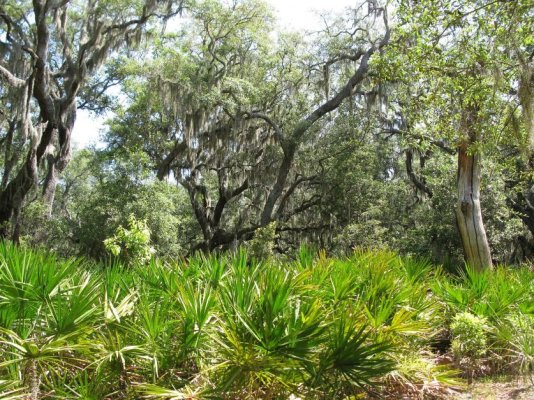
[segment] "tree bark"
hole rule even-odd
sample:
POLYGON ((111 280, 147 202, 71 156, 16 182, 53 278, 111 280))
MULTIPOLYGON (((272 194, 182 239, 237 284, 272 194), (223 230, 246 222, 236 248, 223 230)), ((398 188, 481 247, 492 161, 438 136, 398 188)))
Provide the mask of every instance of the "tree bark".
POLYGON ((423 177, 421 180, 415 173, 413 169, 413 149, 406 149, 406 160, 405 164, 407 173, 411 181, 417 189, 422 193, 426 194, 429 198, 433 198, 433 192, 428 187, 425 182, 423 177))
POLYGON ((49 161, 47 174, 43 186, 43 200, 46 210, 46 217, 51 217, 53 208, 57 184, 61 175, 69 164, 72 155, 71 146, 71 135, 74 125, 76 117, 76 108, 73 103, 70 108, 66 111, 65 123, 60 125, 58 128, 59 150, 56 156, 51 155, 49 161))
POLYGON ((480 154, 476 153, 471 153, 469 148, 474 142, 474 137, 471 135, 460 143, 458 151, 458 174, 457 178, 458 194, 458 199, 456 207, 456 215, 458 228, 463 246, 466 263, 477 270, 482 270, 488 268, 492 268, 492 262, 491 253, 482 217, 480 201, 480 179, 481 175, 480 154))
POLYGON ((22 206, 25 197, 37 180, 37 165, 38 163, 35 148, 31 148, 23 166, 19 171, 15 178, 8 183, 5 189, 0 192, 0 237, 4 238, 9 237, 9 223, 16 209, 22 206))

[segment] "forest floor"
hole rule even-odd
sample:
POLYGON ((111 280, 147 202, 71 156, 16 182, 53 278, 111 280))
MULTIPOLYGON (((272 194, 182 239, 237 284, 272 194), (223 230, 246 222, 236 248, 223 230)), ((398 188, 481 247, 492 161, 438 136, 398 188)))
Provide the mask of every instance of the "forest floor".
POLYGON ((534 400, 534 383, 528 380, 524 381, 496 382, 477 382, 473 384, 464 392, 453 396, 451 400, 534 400))
POLYGON ((447 389, 441 392, 429 393, 424 395, 418 394, 405 394, 403 395, 391 393, 387 396, 381 396, 369 397, 369 399, 406 400, 426 399, 441 400, 534 400, 534 379, 522 379, 499 378, 492 380, 486 379, 476 381, 470 385, 465 387, 461 390, 447 389))

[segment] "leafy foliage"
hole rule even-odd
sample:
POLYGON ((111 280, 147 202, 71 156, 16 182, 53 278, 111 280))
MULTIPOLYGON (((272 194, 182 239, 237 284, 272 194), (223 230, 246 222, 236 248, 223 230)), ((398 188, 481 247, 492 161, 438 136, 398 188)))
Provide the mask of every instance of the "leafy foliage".
POLYGON ((137 220, 132 214, 129 219, 128 229, 119 226, 114 236, 104 240, 104 244, 107 250, 115 257, 120 257, 123 262, 127 263, 132 260, 143 264, 147 263, 155 252, 154 248, 150 246, 150 230, 148 229, 146 221, 137 220))
POLYGON ((475 360, 485 355, 487 350, 487 345, 486 330, 487 328, 485 319, 477 317, 469 313, 460 313, 455 316, 451 325, 451 333, 453 338, 451 347, 454 356, 460 359, 465 357, 470 358, 475 360))
POLYGON ((278 261, 274 258, 258 263, 241 250, 236 255, 196 256, 185 262, 168 264, 153 258, 148 264, 134 263, 127 268, 115 263, 102 268, 74 260, 62 261, 50 255, 4 244, 0 248, 0 347, 0 380, 5 381, 4 393, 13 395, 35 393, 40 396, 50 390, 93 398, 146 395, 172 398, 207 397, 271 399, 292 394, 311 399, 341 398, 370 390, 414 390, 428 380, 437 382, 431 390, 459 383, 454 369, 436 365, 431 358, 431 350, 438 332, 449 327, 453 336, 452 351, 463 357, 478 357, 481 348, 490 349, 502 359, 502 366, 526 373, 532 365, 531 332, 528 328, 531 315, 522 311, 529 302, 526 278, 532 279, 532 272, 501 269, 510 282, 524 283, 521 293, 498 317, 486 320, 489 329, 480 332, 482 319, 463 312, 447 322, 443 315, 454 303, 455 298, 429 294, 429 287, 438 279, 441 285, 455 281, 426 262, 402 259, 390 252, 358 252, 348 258, 330 259, 322 252, 317 256, 309 249, 301 249, 298 261, 278 261))
POLYGON ((533 374, 534 277, 532 266, 520 264, 534 254, 534 122, 533 11, 531 1, 449 0, 366 1, 341 15, 325 16, 317 32, 275 32, 274 13, 263 0, 133 1, 60 2, 7 0, 0 8, 0 165, 0 237, 11 237, 19 246, 0 243, 0 398, 88 398, 355 399, 370 391, 418 396, 437 395, 444 387, 460 385, 462 373, 470 379, 477 373, 533 374), (114 108, 98 148, 71 153, 71 134, 79 107, 101 112, 114 108), (475 254, 466 238, 469 208, 476 217, 475 239, 483 238, 484 265, 472 263, 475 254), (172 30, 161 33, 151 21, 172 18, 172 30), (470 265, 463 267, 462 247, 470 265), (88 260, 62 257, 85 255, 88 260))
POLYGON ((274 250, 276 235, 276 222, 273 222, 263 228, 259 228, 255 233, 254 237, 247 245, 250 256, 259 260, 265 260, 270 258, 274 254, 273 250, 274 250))

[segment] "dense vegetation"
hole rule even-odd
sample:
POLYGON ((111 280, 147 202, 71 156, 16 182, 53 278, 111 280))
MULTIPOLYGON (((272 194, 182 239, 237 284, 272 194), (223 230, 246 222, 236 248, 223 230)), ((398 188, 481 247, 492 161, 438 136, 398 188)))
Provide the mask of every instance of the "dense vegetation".
POLYGON ((361 0, 343 12, 323 15, 313 32, 282 31, 268 2, 257 0, 1 0, 0 11, 0 398, 135 398, 139 397, 257 399, 355 399, 373 392, 381 396, 441 396, 481 375, 533 376, 534 132, 534 4, 529 0, 361 0), (97 145, 74 150, 73 135, 81 111, 108 118, 97 145))
POLYGON ((534 307, 534 273, 526 268, 498 268, 493 272, 476 272, 471 269, 454 277, 426 262, 404 259, 386 251, 357 252, 349 258, 332 259, 302 248, 293 260, 267 260, 258 263, 241 251, 232 256, 198 256, 168 265, 157 261, 125 267, 118 264, 94 265, 74 260, 61 261, 49 254, 3 245, 0 249, 0 395, 4 398, 74 398, 87 399, 156 397, 180 399, 211 398, 244 399, 287 399, 291 395, 309 399, 341 399, 372 391, 384 399, 390 392, 395 399, 403 393, 439 395, 451 387, 462 387, 461 376, 468 379, 480 374, 499 373, 530 374, 534 366, 534 307))
POLYGON ((342 255, 356 246, 387 247, 404 255, 430 257, 434 262, 458 265, 465 261, 479 269, 498 263, 517 264, 532 256, 534 224, 532 179, 534 146, 533 9, 531 0, 503 1, 475 0, 453 1, 418 0, 364 1, 340 14, 325 15, 313 32, 285 32, 278 27, 270 6, 261 0, 135 1, 96 1, 8 0, 0 5, 0 142, 2 173, 0 185, 0 234, 7 239, 54 249, 65 256, 81 255, 103 260, 108 253, 103 243, 133 216, 146 223, 152 234, 153 246, 160 258, 231 249, 247 242, 274 223, 275 252, 288 255, 305 242, 342 255), (110 116, 97 148, 72 151, 72 132, 79 109, 110 116))

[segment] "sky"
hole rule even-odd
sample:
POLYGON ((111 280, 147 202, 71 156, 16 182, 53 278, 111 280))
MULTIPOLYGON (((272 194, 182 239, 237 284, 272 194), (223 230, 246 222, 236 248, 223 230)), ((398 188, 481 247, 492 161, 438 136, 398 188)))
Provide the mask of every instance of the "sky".
MULTIPOLYGON (((277 13, 279 24, 284 30, 313 30, 320 26, 321 22, 318 13, 327 12, 341 12, 346 8, 355 4, 357 0, 267 0, 273 7, 277 13)), ((86 147, 92 144, 97 144, 100 131, 104 128, 104 123, 106 119, 111 117, 111 115, 98 117, 84 110, 79 110, 73 132, 73 143, 75 148, 81 148, 86 147)))

